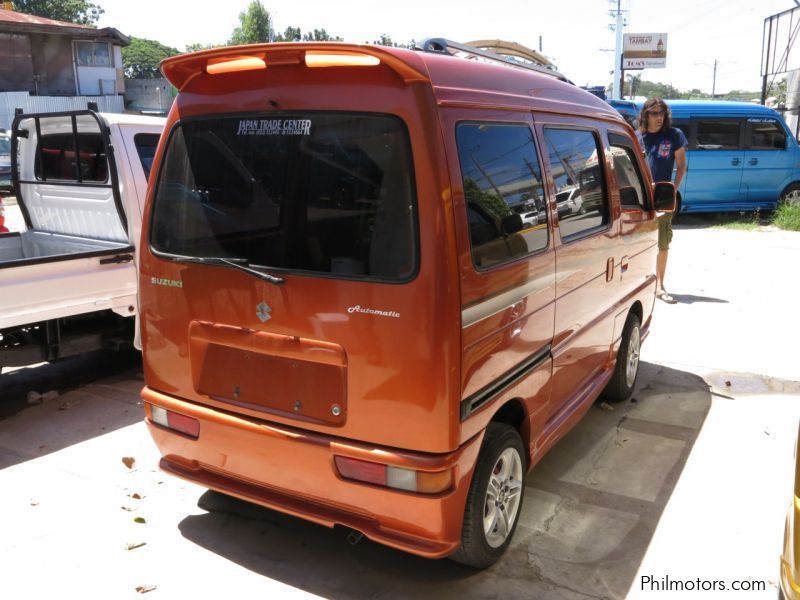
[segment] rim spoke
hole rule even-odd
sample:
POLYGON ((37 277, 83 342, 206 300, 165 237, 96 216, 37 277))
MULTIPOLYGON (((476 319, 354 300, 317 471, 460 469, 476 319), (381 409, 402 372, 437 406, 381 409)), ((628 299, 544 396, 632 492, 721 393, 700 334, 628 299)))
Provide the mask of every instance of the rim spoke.
POLYGON ((489 507, 489 512, 484 518, 484 530, 487 537, 491 536, 493 534, 494 530, 498 523, 498 515, 499 511, 493 502, 489 507))
POLYGON ((508 494, 509 499, 515 498, 520 495, 522 489, 522 485, 521 481, 511 480, 508 484, 509 489, 508 494))
POLYGON ((509 519, 506 510, 505 506, 500 506, 497 511, 499 517, 497 520, 497 533, 500 538, 504 540, 507 536, 509 531, 509 519))
POLYGON ((500 471, 498 475, 501 482, 505 482, 509 477, 510 472, 512 467, 512 459, 510 455, 510 451, 506 450, 500 457, 500 465, 501 463, 500 471))

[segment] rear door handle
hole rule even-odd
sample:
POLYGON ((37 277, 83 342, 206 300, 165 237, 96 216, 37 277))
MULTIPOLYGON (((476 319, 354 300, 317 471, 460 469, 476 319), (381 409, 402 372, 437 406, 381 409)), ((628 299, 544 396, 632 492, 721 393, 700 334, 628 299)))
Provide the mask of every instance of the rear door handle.
POLYGON ((614 271, 614 258, 612 257, 607 259, 606 278, 607 282, 609 282, 613 279, 614 271))
POLYGON ((741 161, 740 160, 739 158, 733 158, 731 162, 731 164, 735 166, 739 165, 741 161))
POLYGON ((752 158, 748 161, 750 165, 757 165, 758 163, 758 159, 756 158, 752 158))

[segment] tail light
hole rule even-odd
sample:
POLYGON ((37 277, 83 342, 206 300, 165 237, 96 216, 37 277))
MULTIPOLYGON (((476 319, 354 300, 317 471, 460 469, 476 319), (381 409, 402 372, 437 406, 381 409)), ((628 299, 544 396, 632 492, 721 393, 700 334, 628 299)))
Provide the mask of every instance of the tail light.
POLYGON ((150 418, 152 422, 166 428, 183 434, 195 439, 199 438, 200 423, 197 419, 154 405, 149 405, 150 409, 150 418))
POLYGON ((342 478, 412 492, 428 494, 435 494, 443 492, 451 488, 453 484, 453 473, 452 469, 434 472, 421 471, 340 456, 335 456, 334 460, 338 471, 342 478))

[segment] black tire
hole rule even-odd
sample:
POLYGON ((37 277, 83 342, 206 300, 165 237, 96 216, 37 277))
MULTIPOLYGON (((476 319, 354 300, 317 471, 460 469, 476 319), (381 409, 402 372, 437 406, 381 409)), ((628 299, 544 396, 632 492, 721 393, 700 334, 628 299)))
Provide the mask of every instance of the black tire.
POLYGON ((785 204, 800 205, 800 183, 792 183, 782 192, 779 200, 779 204, 785 204))
POLYGON ((490 423, 487 428, 468 494, 462 526, 461 545, 457 551, 449 557, 453 561, 479 569, 487 568, 499 559, 507 548, 515 532, 524 499, 526 464, 526 453, 520 436, 514 428, 504 423, 490 423), (484 520, 492 515, 488 485, 492 479, 496 482, 505 466, 509 467, 509 476, 500 488, 500 493, 495 495, 494 516, 494 528, 488 537, 485 531, 484 520), (513 453, 515 453, 519 463, 514 464, 513 453), (498 508, 497 502, 502 503, 505 508, 498 508), (500 526, 508 522, 508 527, 500 526))
POLYGON ((632 395, 638 375, 639 365, 639 356, 641 340, 639 317, 631 311, 628 316, 624 327, 613 375, 603 393, 604 398, 614 401, 620 401, 627 400, 632 395))

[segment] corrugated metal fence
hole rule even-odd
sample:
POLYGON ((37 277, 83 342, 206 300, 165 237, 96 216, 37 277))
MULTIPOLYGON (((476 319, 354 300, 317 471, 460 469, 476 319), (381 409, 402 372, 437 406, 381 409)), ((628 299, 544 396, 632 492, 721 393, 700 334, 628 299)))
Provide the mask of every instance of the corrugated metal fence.
POLYGON ((97 96, 77 96, 69 97, 47 96, 32 96, 27 92, 0 92, 0 128, 10 130, 15 108, 22 108, 27 113, 55 112, 70 110, 86 110, 88 101, 96 102, 100 112, 119 113, 124 113, 124 97, 119 95, 97 96))

